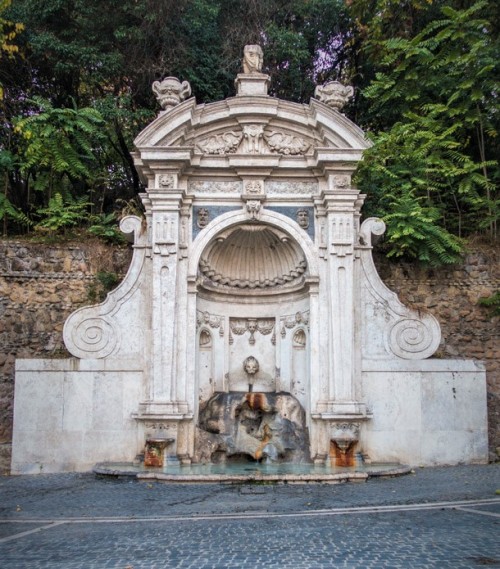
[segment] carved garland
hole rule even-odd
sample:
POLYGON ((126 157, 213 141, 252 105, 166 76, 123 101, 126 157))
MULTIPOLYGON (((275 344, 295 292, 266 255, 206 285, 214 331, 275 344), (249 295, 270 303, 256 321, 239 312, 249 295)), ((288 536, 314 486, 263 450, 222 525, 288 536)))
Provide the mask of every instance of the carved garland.
POLYGON ((275 336, 274 332, 275 326, 275 319, 260 319, 248 318, 246 319, 231 319, 230 322, 229 343, 233 344, 234 340, 231 334, 240 335, 244 335, 247 331, 250 332, 249 341, 250 346, 255 344, 255 333, 260 333, 265 336, 272 333, 271 341, 274 346, 275 342, 275 336))
POLYGON ((296 327, 302 324, 309 329, 309 311, 305 311, 303 312, 298 312, 294 315, 285 315, 280 318, 280 332, 283 339, 285 339, 287 335, 287 330, 292 330, 296 327))

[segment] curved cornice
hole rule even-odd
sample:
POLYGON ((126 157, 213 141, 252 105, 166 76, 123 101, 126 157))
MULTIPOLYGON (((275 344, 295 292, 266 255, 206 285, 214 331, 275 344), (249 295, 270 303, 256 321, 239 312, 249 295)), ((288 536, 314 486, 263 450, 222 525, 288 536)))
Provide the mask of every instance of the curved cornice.
POLYGON ((214 133, 242 129, 244 125, 253 123, 274 129, 283 129, 298 136, 305 137, 314 142, 315 147, 331 148, 362 151, 370 145, 361 129, 339 112, 314 99, 308 105, 295 103, 270 97, 243 97, 239 96, 208 104, 196 105, 195 99, 189 99, 168 111, 162 113, 136 137, 134 144, 140 152, 160 147, 194 147, 194 140, 209 136, 214 133))

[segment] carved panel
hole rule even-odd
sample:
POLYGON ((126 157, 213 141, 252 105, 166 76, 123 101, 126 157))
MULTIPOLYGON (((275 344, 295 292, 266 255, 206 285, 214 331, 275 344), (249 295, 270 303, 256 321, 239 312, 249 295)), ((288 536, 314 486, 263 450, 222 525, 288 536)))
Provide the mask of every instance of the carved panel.
POLYGON ((246 194, 255 195, 263 194, 264 192, 264 186, 262 181, 258 181, 255 180, 251 181, 247 181, 244 186, 246 194))
POLYGON ((203 194, 237 194, 241 193, 242 187, 242 183, 239 181, 190 181, 188 184, 188 190, 190 193, 203 194))
POLYGON ((352 243, 353 237, 352 218, 347 216, 336 216, 331 219, 331 242, 334 243, 348 244, 352 243))
POLYGON ((301 181, 292 181, 272 180, 267 182, 265 187, 267 195, 287 195, 285 194, 310 196, 318 194, 319 188, 317 182, 301 181))
POLYGON ((175 179, 174 175, 170 174, 162 174, 158 176, 158 184, 160 188, 170 189, 175 187, 175 179))

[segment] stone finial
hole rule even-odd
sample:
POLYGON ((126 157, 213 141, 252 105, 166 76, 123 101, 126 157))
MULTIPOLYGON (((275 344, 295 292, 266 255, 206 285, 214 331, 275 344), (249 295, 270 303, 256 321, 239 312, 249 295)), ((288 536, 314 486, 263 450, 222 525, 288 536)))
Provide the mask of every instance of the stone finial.
POLYGON ((243 73, 248 74, 261 73, 263 61, 263 52, 262 48, 258 45, 247 45, 244 47, 243 66, 243 73))
POLYGON ((155 81, 152 85, 152 89, 159 103, 163 110, 168 110, 182 102, 191 95, 191 87, 188 81, 181 82, 175 77, 167 77, 160 81, 155 81))
POLYGON ((354 91, 352 86, 345 86, 335 80, 322 85, 318 85, 315 90, 314 96, 322 102, 335 109, 340 111, 342 108, 353 95, 354 91))

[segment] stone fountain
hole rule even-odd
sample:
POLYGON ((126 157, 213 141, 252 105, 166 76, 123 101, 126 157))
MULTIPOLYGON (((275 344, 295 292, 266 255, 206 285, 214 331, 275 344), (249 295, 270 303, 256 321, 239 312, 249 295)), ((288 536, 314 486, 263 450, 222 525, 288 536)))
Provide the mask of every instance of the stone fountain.
POLYGON ((262 72, 262 50, 257 46, 246 46, 242 73, 236 77, 236 96, 211 104, 197 105, 188 82, 169 77, 153 86, 162 111, 135 139, 135 163, 146 189, 141 196, 146 218, 125 217, 120 226, 133 243, 134 257, 125 279, 101 304, 76 310, 64 324, 64 341, 73 358, 54 360, 17 360, 16 367, 12 472, 19 473, 86 471, 99 462, 132 463, 143 455, 152 469, 210 464, 222 468, 236 461, 307 464, 320 469, 332 464, 351 468, 361 455, 367 461, 430 465, 487 461, 485 368, 478 362, 432 358, 441 342, 440 326, 432 314, 407 308, 380 280, 372 259, 372 240, 384 233, 384 222, 374 218, 361 220, 364 197, 353 184, 351 176, 369 143, 361 130, 340 112, 353 90, 336 82, 318 87, 308 105, 268 97, 269 76, 262 72))

